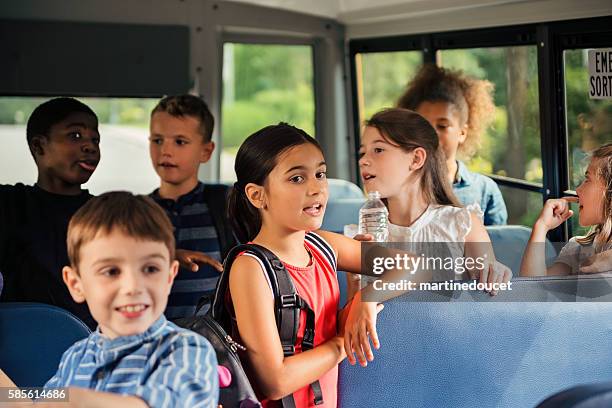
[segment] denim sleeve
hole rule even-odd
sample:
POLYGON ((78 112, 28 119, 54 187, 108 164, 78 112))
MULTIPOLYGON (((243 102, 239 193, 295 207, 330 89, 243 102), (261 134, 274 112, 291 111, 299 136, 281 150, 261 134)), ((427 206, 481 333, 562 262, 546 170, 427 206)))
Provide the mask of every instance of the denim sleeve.
POLYGON ((484 212, 484 225, 506 225, 508 216, 506 206, 501 192, 496 183, 491 179, 487 178, 486 182, 487 202, 486 208, 483 208, 484 212))
POLYGON ((145 384, 136 388, 135 395, 141 398, 151 407, 189 407, 216 408, 218 403, 219 389, 216 355, 210 343, 202 336, 194 334, 179 334, 173 342, 170 353, 162 358, 157 368, 147 380, 145 384))

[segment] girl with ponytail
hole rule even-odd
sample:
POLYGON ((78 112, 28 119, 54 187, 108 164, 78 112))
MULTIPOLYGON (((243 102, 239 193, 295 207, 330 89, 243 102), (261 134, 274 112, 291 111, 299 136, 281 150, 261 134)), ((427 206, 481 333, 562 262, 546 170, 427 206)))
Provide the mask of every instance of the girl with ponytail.
MULTIPOLYGON (((313 391, 309 385, 318 380, 323 395, 323 407, 335 407, 337 403, 337 366, 346 356, 343 338, 343 327, 349 313, 349 306, 338 313, 339 289, 336 274, 336 267, 349 272, 360 272, 360 243, 338 234, 318 230, 321 225, 328 196, 325 161, 319 144, 302 130, 283 123, 263 128, 246 139, 236 155, 235 168, 237 179, 229 198, 229 217, 241 242, 251 242, 269 249, 282 261, 292 280, 300 297, 306 301, 315 314, 315 329, 314 348, 302 351, 301 346, 306 318, 302 310, 295 354, 285 357, 276 326, 274 310, 274 297, 266 275, 257 259, 246 253, 239 255, 231 265, 226 305, 234 319, 233 335, 246 347, 246 369, 265 407, 279 405, 278 400, 292 393, 296 407, 313 406, 313 391)), ((364 321, 375 347, 378 347, 375 324, 377 310, 381 308, 374 303, 355 309, 364 310, 364 321)), ((368 343, 364 350, 356 350, 362 364, 373 357, 368 343)))

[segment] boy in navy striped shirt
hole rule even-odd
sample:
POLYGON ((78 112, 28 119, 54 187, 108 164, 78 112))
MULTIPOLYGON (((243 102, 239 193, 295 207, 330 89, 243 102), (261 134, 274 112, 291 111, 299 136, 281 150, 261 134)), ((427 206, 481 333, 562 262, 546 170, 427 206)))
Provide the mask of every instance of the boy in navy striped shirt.
POLYGON ((70 403, 81 406, 217 407, 218 393, 217 361, 213 348, 205 338, 191 331, 180 328, 165 319, 163 314, 171 287, 178 268, 178 262, 174 259, 175 245, 171 224, 161 208, 148 197, 133 195, 127 192, 111 192, 91 199, 75 213, 69 224, 67 241, 68 253, 71 265, 63 268, 63 278, 74 300, 79 303, 86 302, 91 313, 98 324, 98 329, 87 338, 76 343, 64 353, 57 373, 47 382, 46 387, 78 387, 69 389, 70 403))
POLYGON ((173 225, 178 259, 181 267, 172 289, 165 314, 169 320, 193 315, 200 298, 213 295, 222 268, 220 261, 236 243, 225 210, 225 204, 228 188, 224 185, 203 184, 198 178, 199 167, 210 159, 215 147, 212 138, 214 119, 203 99, 193 95, 180 95, 164 97, 152 111, 150 127, 150 155, 153 166, 160 178, 160 187, 149 195, 165 210, 173 225))

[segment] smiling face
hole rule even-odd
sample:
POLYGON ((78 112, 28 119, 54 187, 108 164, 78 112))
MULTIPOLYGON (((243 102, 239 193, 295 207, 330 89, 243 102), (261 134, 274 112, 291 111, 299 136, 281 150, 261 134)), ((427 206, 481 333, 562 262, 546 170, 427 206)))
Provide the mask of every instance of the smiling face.
POLYGON ((455 160, 459 146, 465 142, 467 134, 467 128, 466 124, 462 124, 460 114, 453 104, 445 102, 430 102, 426 101, 421 103, 417 108, 417 113, 421 114, 432 126, 437 132, 440 144, 444 152, 447 159, 455 160))
POLYGON ((598 176, 597 172, 599 163, 597 159, 592 159, 585 174, 585 180, 580 184, 576 190, 579 200, 579 222, 581 226, 588 226, 602 224, 604 221, 604 200, 605 186, 603 180, 598 176))
POLYGON ((262 199, 254 203, 262 212, 264 224, 269 221, 292 231, 310 231, 319 229, 323 221, 324 211, 328 198, 328 182, 326 176, 326 165, 321 151, 314 145, 310 143, 305 143, 289 149, 278 157, 277 163, 266 179, 263 189, 262 199))
POLYGON ((106 235, 98 236, 81 247, 78 271, 70 267, 65 267, 63 273, 64 279, 75 301, 80 302, 86 301, 91 314, 98 323, 103 334, 111 339, 121 336, 127 336, 141 333, 147 330, 164 312, 171 286, 178 269, 178 263, 169 259, 170 253, 165 243, 148 240, 137 240, 116 228, 106 235))
POLYGON ((390 143, 380 132, 377 128, 371 126, 367 126, 364 131, 359 152, 359 166, 364 186, 368 192, 379 191, 382 198, 388 198, 402 195, 403 188, 410 183, 410 176, 414 173, 410 169, 410 165, 413 161, 414 152, 408 152, 396 145, 390 143))
POLYGON ((150 155, 153 166, 163 183, 167 183, 179 187, 188 184, 196 184, 199 165, 208 161, 214 149, 213 141, 205 142, 200 130, 200 124, 197 118, 190 116, 175 117, 165 112, 155 112, 151 118, 150 133, 150 155))
POLYGON ((97 119, 88 113, 78 112, 70 115, 63 120, 53 125, 46 136, 34 136, 31 145, 39 171, 39 183, 41 187, 60 192, 64 189, 69 189, 73 187, 79 187, 88 181, 100 161, 100 151, 99 147, 100 139, 97 119), (56 188, 47 188, 52 185, 56 188))

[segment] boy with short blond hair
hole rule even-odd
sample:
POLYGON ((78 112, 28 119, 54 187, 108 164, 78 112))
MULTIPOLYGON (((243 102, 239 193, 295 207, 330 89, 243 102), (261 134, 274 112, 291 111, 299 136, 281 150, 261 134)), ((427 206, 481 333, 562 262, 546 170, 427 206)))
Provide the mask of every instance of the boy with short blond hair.
POLYGON ((224 185, 204 184, 197 179, 200 165, 207 162, 213 153, 215 145, 212 139, 214 119, 206 104, 201 98, 189 94, 164 97, 152 111, 150 127, 150 156, 155 170, 160 178, 160 187, 149 195, 165 210, 175 229, 177 257, 182 266, 175 281, 165 314, 170 319, 192 316, 201 297, 212 296, 222 267, 220 262, 236 243, 225 209, 228 187, 224 185))
POLYGON ((87 338, 76 343, 64 353, 58 371, 44 387, 79 387, 69 394, 74 404, 95 400, 96 406, 114 406, 118 403, 124 403, 128 406, 173 407, 216 407, 218 398, 217 362, 213 348, 205 338, 191 331, 180 328, 165 319, 163 314, 171 287, 179 265, 174 258, 175 243, 171 224, 163 210, 148 197, 133 195, 127 192, 110 192, 94 198, 77 211, 69 223, 67 243, 70 265, 63 268, 63 278, 74 300, 80 303, 85 301, 98 325, 98 329, 87 338))

